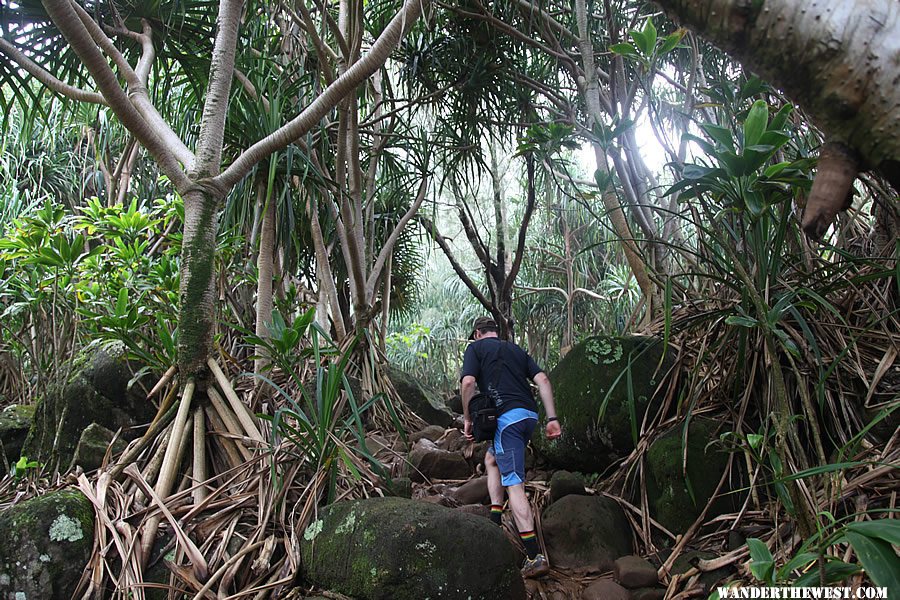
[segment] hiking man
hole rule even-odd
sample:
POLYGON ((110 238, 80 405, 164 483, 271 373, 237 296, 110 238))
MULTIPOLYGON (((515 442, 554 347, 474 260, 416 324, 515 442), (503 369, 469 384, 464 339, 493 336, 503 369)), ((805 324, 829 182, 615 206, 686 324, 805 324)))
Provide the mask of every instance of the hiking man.
POLYGON ((549 563, 540 551, 535 531, 533 515, 524 489, 525 473, 525 450, 538 420, 537 406, 528 383, 529 378, 536 384, 548 418, 545 433, 549 440, 561 436, 561 427, 556 417, 551 385, 546 374, 526 352, 515 343, 499 340, 497 323, 491 317, 480 317, 475 320, 469 339, 474 340, 465 351, 461 376, 461 392, 464 415, 464 433, 467 439, 473 440, 469 403, 476 393, 476 383, 480 392, 493 398, 497 406, 498 424, 492 444, 484 458, 491 501, 491 518, 497 525, 501 523, 504 487, 508 495, 515 522, 527 554, 522 573, 525 578, 539 577, 549 572, 549 563))

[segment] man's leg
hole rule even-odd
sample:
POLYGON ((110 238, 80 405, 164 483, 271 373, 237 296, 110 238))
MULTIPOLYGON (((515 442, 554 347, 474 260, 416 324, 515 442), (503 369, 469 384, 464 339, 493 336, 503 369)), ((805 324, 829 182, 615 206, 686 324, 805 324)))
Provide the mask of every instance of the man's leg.
POLYGON ((501 520, 503 508, 504 488, 501 482, 501 474, 492 451, 488 450, 485 455, 484 461, 486 473, 488 480, 488 489, 491 502, 491 520, 498 525, 501 525, 501 520))

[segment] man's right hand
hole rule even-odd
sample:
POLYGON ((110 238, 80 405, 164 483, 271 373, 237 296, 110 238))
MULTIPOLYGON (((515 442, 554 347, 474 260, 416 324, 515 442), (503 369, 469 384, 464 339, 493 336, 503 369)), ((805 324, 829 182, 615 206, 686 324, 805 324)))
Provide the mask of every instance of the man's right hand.
POLYGON ((547 439, 555 439, 561 437, 561 427, 560 422, 555 420, 547 423, 545 430, 545 434, 547 439))
POLYGON ((471 442, 474 441, 474 437, 472 433, 472 421, 469 419, 464 419, 464 435, 467 440, 471 442))

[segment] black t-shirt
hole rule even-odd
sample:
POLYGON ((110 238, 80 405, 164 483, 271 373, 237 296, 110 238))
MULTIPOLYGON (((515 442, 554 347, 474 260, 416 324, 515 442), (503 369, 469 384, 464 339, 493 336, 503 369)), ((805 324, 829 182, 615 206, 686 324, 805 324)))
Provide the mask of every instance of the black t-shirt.
POLYGON ((471 376, 475 377, 480 392, 492 396, 497 404, 499 414, 518 407, 537 412, 537 405, 528 382, 543 371, 524 350, 512 342, 503 341, 494 337, 487 337, 469 344, 464 354, 462 369, 460 377, 471 376), (502 361, 498 359, 502 351, 502 361))

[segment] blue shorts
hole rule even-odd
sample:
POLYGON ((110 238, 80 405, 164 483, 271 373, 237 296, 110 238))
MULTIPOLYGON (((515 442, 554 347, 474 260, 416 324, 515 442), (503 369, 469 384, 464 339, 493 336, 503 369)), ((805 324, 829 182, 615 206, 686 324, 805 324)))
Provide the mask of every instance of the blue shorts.
POLYGON ((506 487, 524 483, 525 479, 525 449, 532 435, 538 419, 538 415, 532 411, 521 408, 515 408, 500 415, 491 451, 494 456, 501 474, 501 484, 506 487))

